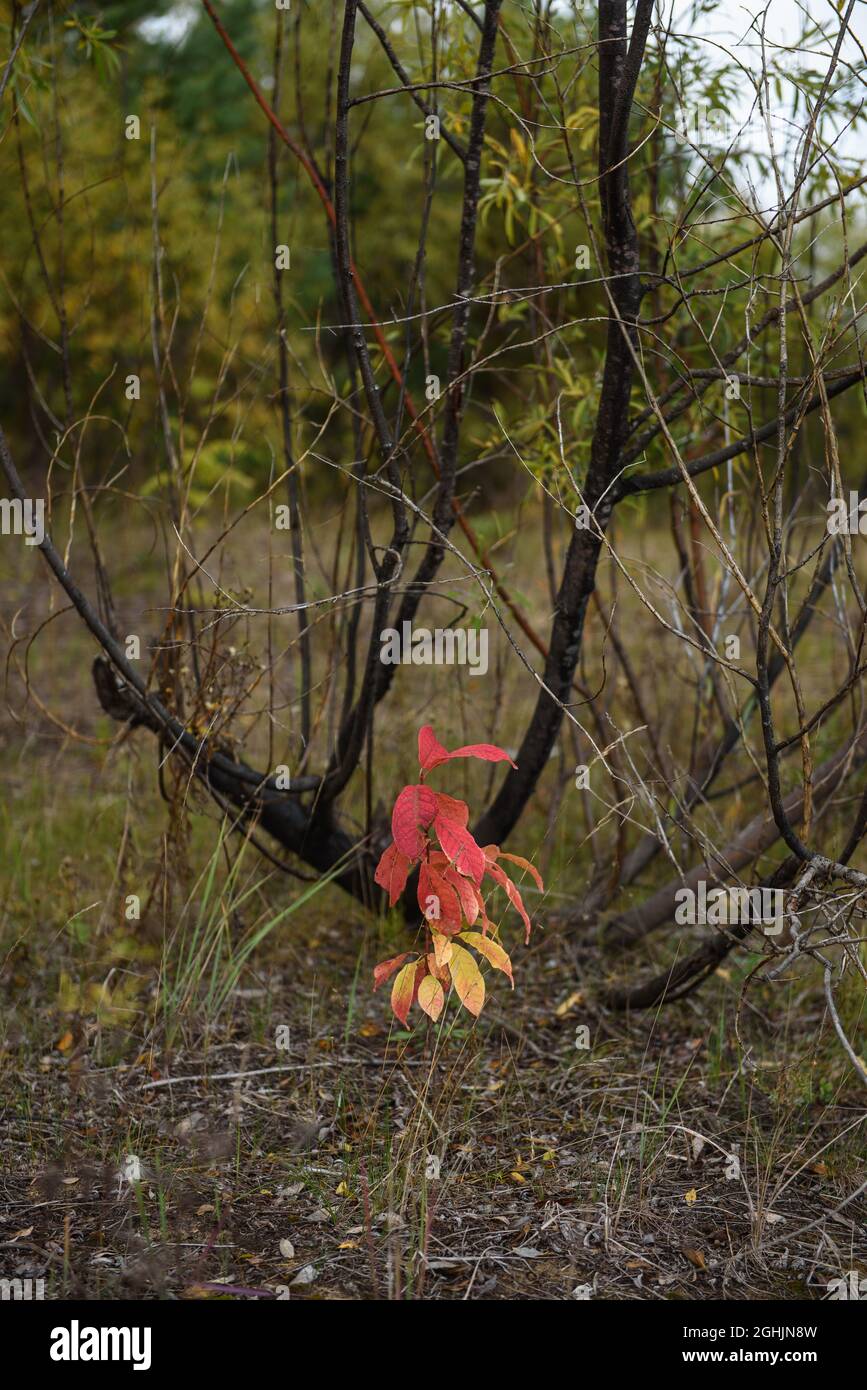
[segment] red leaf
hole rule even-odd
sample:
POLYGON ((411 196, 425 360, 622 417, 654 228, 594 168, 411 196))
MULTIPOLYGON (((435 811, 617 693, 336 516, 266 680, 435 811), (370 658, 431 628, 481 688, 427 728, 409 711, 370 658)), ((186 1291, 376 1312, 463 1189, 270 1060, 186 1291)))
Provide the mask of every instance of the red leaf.
POLYGON ((395 801, 392 817, 392 829, 395 842, 399 850, 413 861, 420 858, 424 849, 426 838, 422 832, 433 820, 438 808, 434 791, 423 785, 411 785, 404 788, 395 801))
POLYGON ((508 754, 502 749, 492 744, 482 743, 467 745, 450 752, 439 742, 434 733, 432 726, 426 725, 419 731, 418 740, 419 762, 422 773, 428 772, 445 762, 455 758, 475 757, 488 762, 509 761, 514 768, 516 765, 508 754))
POLYGON ((387 892, 391 907, 395 904, 404 890, 411 865, 410 859, 398 849, 396 844, 392 843, 382 855, 374 875, 375 882, 387 892))
POLYGON ((464 746, 447 754, 450 759, 465 757, 474 757, 488 762, 508 761, 514 769, 517 766, 509 755, 502 749, 497 746, 486 743, 480 743, 464 746))
POLYGON ((469 808, 467 803, 440 792, 435 793, 438 806, 438 814, 464 827, 468 826, 469 814, 469 808))
POLYGON ((421 863, 418 886, 418 901, 420 909, 427 920, 441 925, 450 924, 458 928, 462 925, 461 910, 461 902, 455 887, 450 884, 441 873, 426 862, 421 863), (429 915, 431 905, 428 900, 432 897, 436 899, 436 915, 429 915))
POLYGON ((473 885, 451 866, 445 872, 443 876, 455 889, 459 897, 462 911, 468 925, 472 926, 478 918, 479 912, 479 905, 473 885))
POLYGON ((481 917, 484 934, 489 931, 494 932, 495 928, 493 923, 489 919, 487 914, 485 901, 479 888, 473 886, 473 891, 481 917))
POLYGON ((531 923, 523 904, 520 894, 515 886, 505 873, 496 865, 487 860, 487 873, 499 884, 505 889, 510 900, 517 910, 524 921, 526 932, 526 940, 528 940, 531 932, 531 923))
POLYGON ((468 829, 438 814, 433 825, 443 850, 456 869, 479 885, 486 868, 485 856, 468 829))
POLYGON ((451 755, 435 737, 432 726, 428 725, 421 728, 418 735, 418 747, 419 763, 422 773, 427 772, 449 759, 451 755))
POLYGON ((402 963, 410 953, 405 952, 395 957, 380 963, 374 968, 374 990, 386 981, 402 963))
POLYGON ((530 873, 539 889, 543 890, 544 886, 540 873, 532 863, 522 856, 500 851, 498 856, 515 864, 526 871, 530 873))

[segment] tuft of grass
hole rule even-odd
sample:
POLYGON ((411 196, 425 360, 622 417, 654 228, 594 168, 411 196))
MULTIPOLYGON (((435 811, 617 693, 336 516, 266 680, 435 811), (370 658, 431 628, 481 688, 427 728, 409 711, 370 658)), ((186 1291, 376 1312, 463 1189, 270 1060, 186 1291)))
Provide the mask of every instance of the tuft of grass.
POLYGON ((263 875, 246 868, 250 840, 245 836, 233 857, 230 850, 231 824, 224 818, 212 852, 189 893, 175 925, 164 939, 157 1000, 167 1045, 171 1047, 185 1019, 195 1010, 197 1022, 211 1028, 225 1011, 244 974, 262 946, 280 924, 303 909, 339 874, 341 865, 307 885, 287 906, 275 911, 264 894, 265 887, 274 877, 273 870, 263 875), (244 917, 255 910, 253 923, 245 927, 244 917), (220 867, 228 861, 225 873, 220 867))

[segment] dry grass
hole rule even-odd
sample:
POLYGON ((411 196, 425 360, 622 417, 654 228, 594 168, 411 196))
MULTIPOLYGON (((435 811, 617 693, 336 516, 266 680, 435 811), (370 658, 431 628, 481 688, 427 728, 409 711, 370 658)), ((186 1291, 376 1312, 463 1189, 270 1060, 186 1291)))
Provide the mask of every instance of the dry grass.
MULTIPOLYGON (((232 845, 218 857, 216 911, 205 924, 206 955, 182 980, 174 947, 186 902, 196 906, 219 826, 202 802, 190 803, 184 854, 166 854, 167 810, 155 791, 154 748, 141 734, 110 750, 116 733, 98 713, 88 682, 89 646, 71 619, 63 616, 33 654, 34 691, 72 728, 104 743, 77 743, 25 700, 14 668, 0 734, 7 771, 0 985, 3 993, 0 1275, 45 1277, 49 1297, 276 1297, 472 1299, 606 1298, 613 1299, 823 1298, 830 1279, 867 1267, 863 1198, 846 1202, 862 1180, 862 1095, 827 1026, 819 982, 806 973, 740 994, 755 957, 737 956, 699 994, 656 1017, 609 1015, 594 1002, 598 985, 637 971, 634 962, 602 954, 595 942, 539 930, 529 950, 515 949, 516 992, 499 977, 476 1027, 450 1008, 435 1029, 424 1020, 408 1035, 391 1029, 386 998, 371 993, 372 966, 404 931, 398 922, 377 921, 329 887, 266 933, 224 995, 208 993, 218 937, 225 971, 247 938, 275 919, 300 888, 251 862, 234 888, 228 881, 232 845), (137 891, 149 907, 140 923, 125 920, 124 894, 137 891)), ((433 672, 425 694, 402 695, 406 739, 383 744, 377 769, 384 798, 412 768, 413 729, 442 707, 453 729, 486 734, 498 699, 516 720, 515 695, 464 683, 460 700, 444 703, 433 672)), ((571 812, 548 785, 541 791, 520 846, 540 846, 552 892, 539 914, 568 896, 590 873, 571 812)), ((8 614, 24 602, 30 632, 46 612, 47 587, 35 572, 11 577, 8 614)), ((657 969, 673 949, 663 938, 642 968, 657 969)), ((538 616, 545 614, 541 580, 535 573, 531 593, 538 616)), ((649 644, 647 671, 662 658, 649 644)))

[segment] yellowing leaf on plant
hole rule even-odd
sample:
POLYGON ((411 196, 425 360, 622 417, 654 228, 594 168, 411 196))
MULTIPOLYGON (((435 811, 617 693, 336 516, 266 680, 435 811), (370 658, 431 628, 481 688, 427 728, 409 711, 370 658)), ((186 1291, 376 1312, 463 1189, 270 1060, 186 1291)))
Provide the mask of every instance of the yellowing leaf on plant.
POLYGON ((448 964, 453 954, 452 942, 446 936, 434 930, 432 933, 433 940, 434 954, 437 966, 442 967, 448 964))
POLYGON ((507 975, 514 989, 514 982, 510 958, 501 945, 489 937, 477 932, 461 932, 460 939, 472 946, 491 963, 494 967, 507 975))
POLYGON ((396 976, 392 990, 391 999, 392 1010, 401 1023, 406 1027, 409 1011, 414 998, 417 962, 413 961, 403 966, 396 976))
POLYGON ((434 976, 429 974, 421 982, 418 993, 418 1002, 421 1009, 435 1022, 442 1011, 445 999, 443 988, 439 981, 434 976))
POLYGON ((480 1014, 485 998, 485 984, 475 960, 468 950, 453 941, 453 955, 448 967, 455 990, 464 1007, 476 1017, 480 1014))

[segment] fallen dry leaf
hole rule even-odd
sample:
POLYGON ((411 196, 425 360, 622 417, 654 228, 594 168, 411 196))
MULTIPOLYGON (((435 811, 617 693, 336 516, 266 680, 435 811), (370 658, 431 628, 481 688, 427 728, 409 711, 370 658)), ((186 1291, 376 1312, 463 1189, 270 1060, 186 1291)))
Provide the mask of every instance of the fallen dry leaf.
POLYGON ((568 1014, 572 1009, 584 1003, 583 993, 579 991, 573 991, 555 1010, 555 1016, 561 1018, 568 1014))

